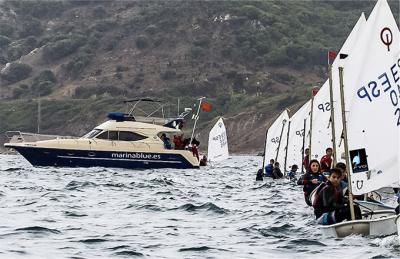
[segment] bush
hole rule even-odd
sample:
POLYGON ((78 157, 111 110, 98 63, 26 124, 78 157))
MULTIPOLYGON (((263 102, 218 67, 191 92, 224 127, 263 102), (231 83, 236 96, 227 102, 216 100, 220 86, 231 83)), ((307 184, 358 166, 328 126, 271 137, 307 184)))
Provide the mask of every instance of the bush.
POLYGON ((22 84, 20 85, 16 88, 13 89, 13 98, 20 98, 22 96, 26 96, 31 94, 29 90, 29 86, 25 84, 22 84))
POLYGON ((43 81, 38 84, 32 85, 31 90, 37 95, 44 96, 49 95, 52 91, 53 86, 56 85, 52 82, 48 81, 43 81))
POLYGON ((296 82, 296 78, 293 76, 289 74, 283 73, 272 73, 271 76, 271 78, 278 82, 285 84, 290 84, 296 82))
POLYGON ((104 50, 108 51, 112 51, 113 50, 117 47, 118 43, 118 41, 116 40, 112 40, 108 42, 107 41, 105 48, 104 46, 104 50))
POLYGON ((221 53, 222 57, 227 58, 231 57, 234 51, 233 52, 233 47, 231 46, 227 46, 221 50, 221 53))
POLYGON ((158 29, 159 28, 155 25, 154 24, 147 26, 145 29, 145 30, 148 34, 153 35, 157 33, 158 29))
POLYGON ((108 20, 102 20, 98 22, 91 27, 91 30, 93 30, 101 32, 105 32, 110 30, 116 27, 117 25, 118 24, 114 21, 108 20))
POLYGON ((202 36, 201 36, 196 39, 195 40, 193 44, 196 46, 197 46, 201 47, 206 48, 210 45, 210 38, 204 35, 202 36))
POLYGON ((67 63, 66 68, 68 74, 74 78, 76 78, 90 62, 94 55, 86 53, 81 52, 83 53, 79 53, 74 59, 67 63))
POLYGON ((114 77, 120 80, 124 79, 123 78, 123 74, 119 72, 118 72, 114 74, 114 77))
POLYGON ((53 72, 49 70, 43 70, 39 75, 34 78, 32 83, 31 90, 42 96, 44 96, 50 94, 57 81, 57 80, 53 72))
POLYGON ((40 84, 42 82, 49 82, 53 83, 53 84, 57 82, 57 80, 53 72, 49 70, 43 70, 39 75, 35 77, 33 81, 33 85, 38 84, 40 84))
POLYGON ((43 52, 43 58, 49 61, 55 61, 67 56, 75 52, 78 48, 84 44, 86 40, 83 36, 77 35, 74 36, 68 39, 59 40, 59 41, 52 43, 50 43, 44 47, 43 52))
POLYGON ((101 85, 97 87, 90 87, 80 86, 75 89, 75 92, 73 96, 75 98, 88 98, 97 95, 104 95, 117 96, 126 95, 126 91, 119 88, 115 86, 101 85))
POLYGON ((116 72, 122 72, 130 70, 129 69, 129 67, 118 65, 116 67, 116 72))
POLYGON ((9 24, 5 22, 0 22, 0 35, 9 37, 13 36, 15 30, 14 27, 9 24))
POLYGON ((205 55, 206 53, 205 49, 204 49, 201 47, 197 46, 193 46, 190 51, 191 53, 192 58, 195 58, 196 59, 201 57, 205 55))
POLYGON ((161 79, 166 80, 174 79, 176 76, 176 72, 173 70, 167 70, 161 75, 161 79))
POLYGON ((25 79, 29 77, 30 73, 32 72, 32 68, 29 65, 21 63, 12 63, 0 74, 1 78, 2 78, 10 83, 14 83, 25 79))
POLYGON ((25 20, 22 22, 22 27, 19 32, 19 36, 23 38, 32 35, 36 35, 34 36, 40 35, 43 31, 40 21, 34 18, 30 18, 25 20))
POLYGON ((97 6, 93 9, 92 13, 93 17, 99 19, 105 18, 107 16, 107 12, 106 9, 102 6, 97 6))
POLYGON ((32 49, 36 48, 37 44, 37 40, 36 37, 32 36, 30 36, 26 38, 25 41, 25 45, 31 48, 32 49))
POLYGON ((0 35, 0 47, 3 48, 7 46, 11 41, 7 36, 4 36, 0 35))
POLYGON ((49 1, 33 0, 28 1, 8 1, 8 3, 12 5, 12 9, 18 14, 24 16, 30 15, 37 18, 50 17, 54 17, 58 16, 65 10, 65 6, 63 1, 49 1))
POLYGON ((9 62, 9 61, 6 57, 2 56, 0 56, 0 64, 4 64, 3 65, 9 62))
POLYGON ((8 47, 7 51, 7 55, 10 60, 14 60, 18 59, 22 56, 27 54, 31 51, 36 47, 36 38, 32 36, 29 36, 28 38, 12 42, 8 47))
POLYGON ((140 49, 142 49, 146 48, 149 44, 147 37, 143 35, 142 35, 138 36, 138 37, 135 42, 136 42, 136 46, 140 49))
POLYGON ((290 106, 298 101, 299 101, 299 97, 296 95, 290 95, 292 96, 287 96, 279 101, 278 100, 277 106, 276 106, 278 110, 281 110, 290 106))
POLYGON ((260 9, 254 6, 250 5, 244 5, 239 9, 239 13, 248 17, 249 19, 254 20, 259 20, 263 13, 260 9))

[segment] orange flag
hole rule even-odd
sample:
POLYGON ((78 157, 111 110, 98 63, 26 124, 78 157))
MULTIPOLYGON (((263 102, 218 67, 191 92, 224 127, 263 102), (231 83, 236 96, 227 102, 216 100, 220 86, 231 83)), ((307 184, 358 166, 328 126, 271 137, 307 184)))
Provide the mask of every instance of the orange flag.
POLYGON ((202 102, 200 106, 201 109, 205 111, 211 111, 212 107, 210 103, 204 102, 202 102))

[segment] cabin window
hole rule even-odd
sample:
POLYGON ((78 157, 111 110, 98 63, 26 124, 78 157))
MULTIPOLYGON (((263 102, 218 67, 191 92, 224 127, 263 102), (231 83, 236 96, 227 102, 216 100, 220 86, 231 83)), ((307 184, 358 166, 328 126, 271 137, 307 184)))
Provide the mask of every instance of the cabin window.
POLYGON ((91 131, 82 137, 82 138, 86 138, 90 139, 94 137, 102 131, 103 130, 95 129, 91 131))
POLYGON ((124 131, 120 131, 119 134, 119 140, 122 141, 136 141, 146 139, 147 137, 131 132, 124 131))
POLYGON ((118 140, 118 131, 109 131, 109 140, 118 140))
POLYGON ((109 138, 108 133, 110 132, 106 131, 104 132, 103 132, 97 136, 95 137, 98 139, 104 139, 108 140, 109 138))

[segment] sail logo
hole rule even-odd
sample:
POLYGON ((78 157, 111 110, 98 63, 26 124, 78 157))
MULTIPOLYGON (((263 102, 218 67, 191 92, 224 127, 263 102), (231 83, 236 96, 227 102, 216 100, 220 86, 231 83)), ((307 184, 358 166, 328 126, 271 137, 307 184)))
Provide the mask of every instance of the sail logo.
POLYGON ((386 27, 382 29, 380 34, 381 40, 383 43, 383 44, 387 46, 388 52, 390 52, 390 45, 392 44, 393 40, 393 35, 391 29, 387 27, 386 27))
POLYGON ((397 126, 400 126, 400 108, 396 106, 398 106, 399 102, 400 90, 400 86, 397 82, 400 80, 398 68, 400 67, 400 58, 397 62, 390 67, 389 71, 384 72, 378 76, 378 78, 370 81, 365 85, 361 87, 357 90, 357 96, 361 99, 366 99, 371 103, 377 98, 382 96, 385 92, 394 108, 394 114, 397 119, 397 126))
POLYGON ((365 149, 359 149, 357 150, 351 150, 350 153, 350 158, 352 165, 353 173, 357 173, 369 171, 368 166, 366 151, 365 149))

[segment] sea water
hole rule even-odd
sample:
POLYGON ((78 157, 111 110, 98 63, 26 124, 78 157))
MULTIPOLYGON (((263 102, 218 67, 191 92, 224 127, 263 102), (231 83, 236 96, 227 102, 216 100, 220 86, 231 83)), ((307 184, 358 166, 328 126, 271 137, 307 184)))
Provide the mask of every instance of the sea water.
MULTIPOLYGON (((312 209, 305 205, 301 187, 286 180, 267 179, 262 182, 255 182, 257 169, 261 167, 261 157, 249 156, 234 156, 223 162, 192 170, 163 169, 153 170, 132 170, 112 168, 34 168, 19 155, 0 155, 0 258, 116 258, 133 257, 156 258, 323 258, 400 258, 400 242, 396 235, 382 238, 351 236, 341 239, 330 238, 323 235, 315 222, 312 209)), ((395 199, 388 194, 387 199, 395 199)))

